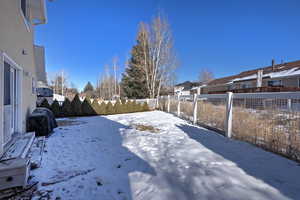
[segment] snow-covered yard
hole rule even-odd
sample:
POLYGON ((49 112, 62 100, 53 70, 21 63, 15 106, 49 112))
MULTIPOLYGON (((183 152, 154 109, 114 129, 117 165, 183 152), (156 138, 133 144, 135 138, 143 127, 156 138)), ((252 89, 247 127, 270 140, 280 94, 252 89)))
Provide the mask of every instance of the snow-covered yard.
POLYGON ((71 123, 56 129, 54 134, 47 139, 41 168, 32 171, 33 179, 39 181, 39 190, 41 194, 50 191, 51 199, 59 198, 64 199, 98 199, 117 200, 121 199, 160 200, 226 199, 230 200, 253 199, 300 199, 300 167, 297 163, 260 149, 246 143, 228 139, 213 132, 192 125, 170 114, 158 111, 117 115, 103 117, 99 116, 73 119, 68 119, 71 123), (154 126, 154 130, 146 131, 138 130, 140 125, 154 126))

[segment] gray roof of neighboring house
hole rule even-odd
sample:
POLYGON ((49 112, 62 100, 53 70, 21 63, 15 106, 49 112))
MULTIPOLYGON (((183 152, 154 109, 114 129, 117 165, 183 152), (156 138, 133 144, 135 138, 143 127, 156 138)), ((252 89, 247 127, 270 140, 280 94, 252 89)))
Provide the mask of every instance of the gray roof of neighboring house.
POLYGON ((175 87, 184 87, 183 91, 187 91, 193 88, 194 87, 200 86, 203 84, 200 82, 195 82, 185 81, 185 82, 175 85, 175 87))
POLYGON ((268 77, 273 78, 290 76, 295 75, 300 75, 300 60, 296 61, 279 64, 277 64, 265 67, 247 71, 242 72, 238 74, 231 76, 224 77, 216 79, 213 80, 208 83, 209 86, 226 84, 239 81, 252 80, 256 78, 256 76, 255 76, 259 70, 263 70, 263 78, 267 78, 268 77))

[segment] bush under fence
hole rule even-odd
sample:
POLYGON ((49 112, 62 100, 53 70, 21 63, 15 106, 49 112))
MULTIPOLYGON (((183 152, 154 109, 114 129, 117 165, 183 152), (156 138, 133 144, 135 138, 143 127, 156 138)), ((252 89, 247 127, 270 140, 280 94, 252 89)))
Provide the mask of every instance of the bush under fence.
POLYGON ((190 120, 200 125, 211 128, 218 131, 228 137, 248 142, 265 149, 282 155, 300 162, 300 92, 286 92, 284 93, 263 93, 215 94, 177 97, 172 96, 159 98, 159 109, 168 112, 178 115, 183 118, 190 120))
POLYGON ((72 117, 83 116, 106 115, 119 114, 128 113, 150 111, 147 101, 137 103, 135 100, 120 100, 112 102, 110 101, 106 102, 102 101, 100 104, 97 100, 91 100, 86 97, 82 103, 78 95, 77 94, 71 102, 66 98, 64 102, 60 105, 56 100, 50 105, 45 98, 39 106, 40 107, 45 107, 51 110, 57 118, 62 117, 72 117))

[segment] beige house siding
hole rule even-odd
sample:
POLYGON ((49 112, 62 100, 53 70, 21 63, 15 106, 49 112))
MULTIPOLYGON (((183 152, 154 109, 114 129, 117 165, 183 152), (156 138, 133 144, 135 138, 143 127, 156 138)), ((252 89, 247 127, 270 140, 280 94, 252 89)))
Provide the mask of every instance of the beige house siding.
POLYGON ((37 81, 41 82, 45 84, 47 84, 47 81, 45 67, 45 51, 44 47, 35 45, 34 47, 34 51, 35 59, 36 69, 37 81))
POLYGON ((24 132, 26 129, 26 116, 35 108, 36 100, 36 95, 32 93, 32 79, 36 80, 35 61, 34 57, 33 34, 33 30, 29 23, 26 24, 25 20, 21 11, 20 4, 20 0, 0 0, 0 50, 6 54, 23 69, 22 96, 22 128, 24 132))

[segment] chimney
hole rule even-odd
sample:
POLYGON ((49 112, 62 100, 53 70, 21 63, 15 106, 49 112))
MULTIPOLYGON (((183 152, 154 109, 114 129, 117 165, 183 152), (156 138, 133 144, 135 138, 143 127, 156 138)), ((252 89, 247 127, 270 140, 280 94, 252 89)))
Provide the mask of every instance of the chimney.
POLYGON ((274 71, 275 67, 275 61, 276 60, 272 59, 272 68, 274 71))

